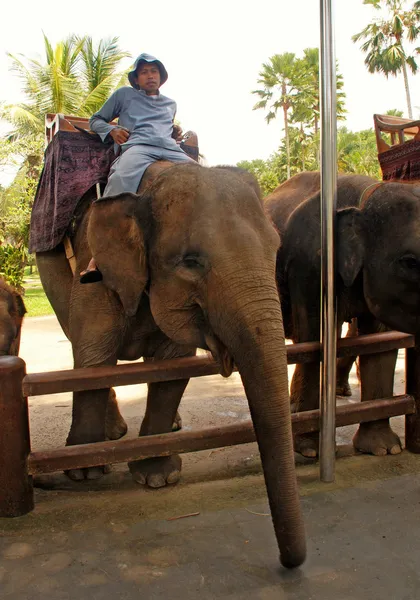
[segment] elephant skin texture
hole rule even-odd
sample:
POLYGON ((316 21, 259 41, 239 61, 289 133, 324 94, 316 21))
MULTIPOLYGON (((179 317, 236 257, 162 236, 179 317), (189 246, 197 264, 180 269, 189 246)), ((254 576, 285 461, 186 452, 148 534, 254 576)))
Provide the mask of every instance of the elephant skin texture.
MULTIPOLYGON (((344 322, 353 320, 351 333, 367 334, 391 329, 416 334, 420 328, 420 187, 411 184, 393 183, 380 184, 370 177, 355 175, 339 175, 338 180, 336 236, 336 285, 338 308, 338 332, 344 322)), ((286 337, 291 338, 295 343, 319 340, 320 324, 320 175, 316 172, 303 172, 280 186, 265 199, 265 209, 280 234, 281 244, 277 258, 276 273, 281 299, 286 337)), ((362 401, 392 396, 397 350, 384 353, 359 357, 359 369, 362 401)), ((388 419, 371 423, 361 424, 353 440, 355 448, 360 451, 377 455, 394 454, 401 452, 400 440, 390 427, 388 419)), ((319 364, 303 364, 296 367, 291 386, 291 401, 295 410, 311 410, 319 407, 319 364)), ((295 436, 295 449, 306 457, 317 457, 319 440, 317 434, 295 436)), ((338 360, 338 387, 348 393, 346 381, 352 360, 338 360)))
POLYGON ((9 355, 17 356, 19 352, 22 323, 26 310, 23 300, 19 292, 9 285, 0 277, 0 356, 9 355))

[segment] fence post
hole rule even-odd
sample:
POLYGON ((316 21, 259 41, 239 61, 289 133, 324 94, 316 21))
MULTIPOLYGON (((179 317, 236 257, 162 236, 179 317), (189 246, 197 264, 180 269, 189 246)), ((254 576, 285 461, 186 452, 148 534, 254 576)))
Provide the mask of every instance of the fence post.
POLYGON ((0 517, 15 517, 23 515, 34 509, 34 503, 32 477, 28 473, 28 456, 30 452, 30 441, 27 398, 22 395, 22 381, 25 375, 25 364, 23 360, 14 356, 0 357, 0 517))
POLYGON ((413 396, 416 404, 416 413, 412 415, 406 415, 406 448, 411 452, 416 453, 420 453, 420 348, 417 344, 418 340, 416 339, 416 347, 406 349, 406 393, 413 396))

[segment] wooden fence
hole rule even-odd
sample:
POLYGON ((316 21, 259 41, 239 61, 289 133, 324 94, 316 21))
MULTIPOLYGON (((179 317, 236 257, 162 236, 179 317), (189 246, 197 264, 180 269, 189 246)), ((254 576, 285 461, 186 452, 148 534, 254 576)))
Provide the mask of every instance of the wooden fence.
MULTIPOLYGON (((155 435, 134 439, 100 442, 45 451, 31 452, 27 397, 39 395, 104 388, 139 383, 147 383, 213 375, 219 373, 219 365, 207 356, 81 369, 32 374, 26 375, 24 360, 9 356, 0 358, 0 517, 13 517, 25 514, 34 508, 32 476, 38 474, 142 459, 252 442, 255 438, 252 422, 185 432, 184 431, 155 435)), ((336 427, 406 414, 406 448, 420 454, 420 354, 415 347, 413 337, 399 332, 388 332, 342 339, 338 342, 338 358, 383 352, 406 347, 406 395, 337 407, 336 427)), ((321 348, 318 342, 287 345, 288 364, 319 362, 321 348)), ((291 415, 294 434, 319 431, 319 409, 291 415)))

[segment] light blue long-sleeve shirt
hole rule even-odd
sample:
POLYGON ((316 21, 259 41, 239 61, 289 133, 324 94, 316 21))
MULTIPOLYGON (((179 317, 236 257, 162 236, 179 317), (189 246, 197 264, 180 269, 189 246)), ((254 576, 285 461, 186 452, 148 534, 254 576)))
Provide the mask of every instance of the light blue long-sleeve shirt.
POLYGON ((109 123, 118 117, 118 124, 130 131, 130 137, 121 147, 123 151, 133 145, 144 144, 169 149, 178 149, 176 142, 172 137, 173 125, 177 107, 175 101, 159 93, 157 96, 148 96, 145 91, 126 86, 116 90, 99 110, 90 118, 90 128, 98 134, 103 141, 115 126, 109 123))

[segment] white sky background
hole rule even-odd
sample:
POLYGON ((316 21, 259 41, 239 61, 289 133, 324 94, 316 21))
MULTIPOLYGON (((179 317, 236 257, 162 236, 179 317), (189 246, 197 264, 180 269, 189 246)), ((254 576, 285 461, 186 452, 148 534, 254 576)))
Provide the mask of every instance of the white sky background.
MULTIPOLYGON (((18 53, 33 57, 44 57, 42 29, 54 44, 71 33, 91 35, 95 41, 110 36, 119 36, 121 48, 131 53, 133 60, 127 60, 127 67, 140 52, 149 52, 163 61, 169 73, 169 80, 162 88, 162 93, 176 100, 178 107, 177 117, 185 130, 192 129, 198 132, 200 147, 209 164, 234 164, 243 159, 266 158, 278 148, 282 134, 281 115, 269 125, 265 123, 263 110, 251 110, 257 99, 250 91, 257 87, 258 74, 263 62, 276 53, 293 52, 300 57, 304 48, 319 46, 319 0, 262 0, 246 3, 242 0, 177 0, 156 0, 152 2, 125 0, 119 4, 108 0, 72 0, 71 5, 51 0, 19 0, 7 4, 3 9, 2 33, 0 37, 0 100, 10 102, 22 100, 19 79, 8 71, 10 62, 5 52, 18 53)), ((407 112, 403 79, 369 74, 364 65, 364 55, 350 37, 365 27, 377 13, 371 7, 363 5, 362 0, 335 0, 335 23, 336 55, 345 84, 347 116, 346 126, 355 131, 373 126, 372 115, 396 108, 407 112)), ((414 118, 420 118, 420 76, 410 76, 410 81, 414 118)), ((11 174, 3 172, 0 180, 4 185, 11 174)))

